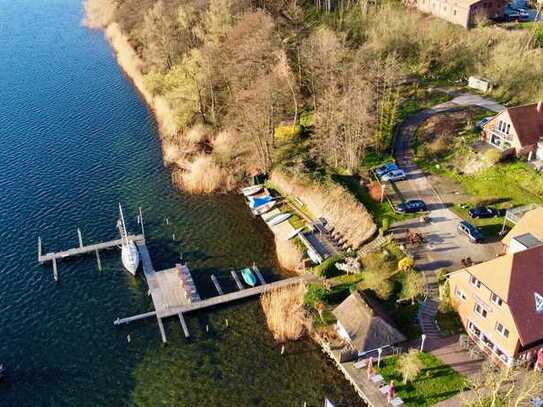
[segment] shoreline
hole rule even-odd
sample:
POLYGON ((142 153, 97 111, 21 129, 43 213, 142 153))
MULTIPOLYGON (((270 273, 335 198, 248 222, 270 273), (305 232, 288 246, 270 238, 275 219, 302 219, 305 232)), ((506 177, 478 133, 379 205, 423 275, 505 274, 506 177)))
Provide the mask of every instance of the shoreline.
POLYGON ((179 130, 175 124, 175 114, 165 97, 153 95, 147 88, 143 74, 140 68, 143 63, 126 37, 122 32, 118 24, 114 22, 104 27, 99 28, 104 34, 114 53, 118 65, 130 80, 149 108, 152 110, 159 127, 159 132, 162 143, 163 155, 164 160, 166 160, 164 148, 164 139, 173 137, 177 134, 179 130))

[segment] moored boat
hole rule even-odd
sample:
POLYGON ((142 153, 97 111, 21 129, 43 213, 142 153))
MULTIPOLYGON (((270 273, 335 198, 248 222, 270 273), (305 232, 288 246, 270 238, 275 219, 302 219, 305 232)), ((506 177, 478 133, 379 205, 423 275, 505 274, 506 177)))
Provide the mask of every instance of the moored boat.
POLYGON ((269 195, 257 198, 249 197, 249 205, 251 209, 255 209, 273 200, 273 197, 269 195))
POLYGON ((258 193, 262 191, 263 187, 262 185, 254 185, 256 186, 252 186, 244 188, 243 188, 240 190, 243 195, 247 197, 258 193))
POLYGON ((250 268, 245 268, 241 270, 241 274, 243 279, 245 283, 252 287, 256 285, 256 278, 254 274, 250 268))
POLYGON ((276 203, 276 201, 271 201, 269 202, 256 208, 257 209, 252 209, 253 214, 256 215, 261 215, 266 213, 275 207, 276 203))
POLYGON ((120 218, 117 223, 121 237, 122 242, 121 245, 121 258, 123 265, 127 271, 131 273, 132 275, 136 275, 136 272, 139 265, 139 253, 137 247, 133 241, 128 239, 128 236, 124 219, 124 216, 121 205, 119 202, 119 208, 120 218))
POLYGON ((272 226, 278 225, 279 224, 285 221, 291 217, 293 215, 289 213, 282 213, 275 216, 270 220, 267 223, 272 226))

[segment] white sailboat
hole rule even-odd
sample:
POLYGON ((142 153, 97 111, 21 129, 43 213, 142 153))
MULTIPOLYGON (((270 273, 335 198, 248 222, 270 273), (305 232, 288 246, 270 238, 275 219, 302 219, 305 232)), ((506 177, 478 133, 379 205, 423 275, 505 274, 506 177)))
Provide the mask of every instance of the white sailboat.
POLYGON ((139 265, 139 253, 137 248, 134 242, 128 239, 128 235, 126 229, 122 208, 119 202, 119 208, 120 218, 117 223, 118 228, 120 233, 122 242, 121 249, 122 253, 121 254, 122 262, 125 269, 133 275, 136 275, 136 272, 139 265))

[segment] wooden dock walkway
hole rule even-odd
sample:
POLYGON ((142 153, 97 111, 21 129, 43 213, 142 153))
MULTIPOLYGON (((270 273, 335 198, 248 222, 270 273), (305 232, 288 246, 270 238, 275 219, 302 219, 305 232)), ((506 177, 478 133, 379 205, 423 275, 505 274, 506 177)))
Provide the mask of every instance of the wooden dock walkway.
MULTIPOLYGON (((41 254, 41 240, 39 237, 38 250, 38 262, 42 264, 49 261, 58 260, 74 256, 77 256, 94 252, 107 249, 120 247, 122 243, 121 239, 81 246, 76 248, 72 248, 64 251, 41 254)), ((138 235, 129 235, 127 239, 134 241, 135 243, 145 241, 144 236, 140 234, 138 235)))
MULTIPOLYGON (((293 285, 304 282, 309 282, 318 278, 313 275, 307 274, 303 276, 294 277, 265 284, 213 297, 203 300, 174 307, 169 307, 160 311, 157 315, 160 319, 202 309, 220 305, 261 294, 277 289, 293 285)), ((118 325, 147 317, 155 316, 153 313, 146 313, 139 316, 124 318, 118 318, 113 324, 118 325)))

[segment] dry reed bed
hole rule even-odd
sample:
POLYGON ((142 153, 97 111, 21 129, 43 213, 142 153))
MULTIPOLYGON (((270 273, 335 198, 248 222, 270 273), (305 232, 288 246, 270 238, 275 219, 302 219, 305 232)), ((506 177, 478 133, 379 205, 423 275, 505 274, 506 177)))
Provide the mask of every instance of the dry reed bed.
POLYGON ((159 125, 162 142, 163 155, 165 164, 173 166, 172 181, 176 186, 193 193, 208 193, 220 190, 232 190, 235 185, 234 179, 230 172, 213 157, 201 151, 200 145, 204 140, 209 130, 199 123, 180 135, 176 120, 176 112, 164 96, 155 95, 148 89, 143 72, 143 62, 117 24, 113 19, 115 8, 113 3, 109 0, 86 0, 85 5, 86 14, 83 23, 90 28, 104 30, 107 38, 115 52, 118 63, 151 108, 159 125))
POLYGON ((268 327, 277 342, 282 343, 291 340, 299 340, 305 333, 310 331, 311 323, 307 312, 304 307, 303 300, 305 292, 305 287, 302 283, 293 286, 281 288, 261 295, 261 303, 266 319, 268 327))
POLYGON ((376 232, 376 226, 371 216, 365 207, 351 194, 339 185, 333 184, 324 185, 315 183, 306 177, 288 175, 282 171, 274 170, 271 176, 271 183, 286 195, 296 196, 304 202, 315 216, 326 218, 334 227, 354 248, 358 248, 376 232))
POLYGON ((292 240, 282 240, 277 238, 276 235, 275 240, 277 258, 279 263, 282 268, 287 270, 294 271, 300 271, 302 267, 303 263, 303 254, 299 248, 292 240))

